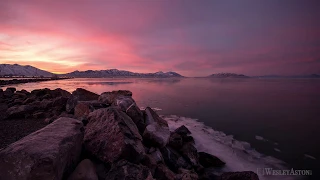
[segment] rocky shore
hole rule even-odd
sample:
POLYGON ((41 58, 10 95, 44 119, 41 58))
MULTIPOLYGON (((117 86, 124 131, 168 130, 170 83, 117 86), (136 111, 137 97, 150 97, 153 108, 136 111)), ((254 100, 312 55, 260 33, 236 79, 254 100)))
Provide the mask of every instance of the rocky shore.
POLYGON ((0 80, 0 86, 8 85, 17 84, 29 83, 34 82, 49 81, 56 80, 71 79, 69 78, 31 78, 29 79, 16 79, 4 80, 0 80))
POLYGON ((103 93, 99 95, 80 88, 71 93, 61 89, 41 89, 28 92, 24 90, 18 91, 14 88, 9 88, 5 90, 0 89, 0 143, 0 179, 13 180, 45 179, 58 180, 62 179, 77 180, 165 180, 255 180, 260 178, 252 171, 238 172, 227 172, 221 173, 220 169, 226 166, 224 162, 214 155, 203 152, 198 152, 195 146, 195 142, 190 131, 183 125, 170 133, 168 123, 149 107, 141 111, 134 100, 130 91, 122 90, 103 93))

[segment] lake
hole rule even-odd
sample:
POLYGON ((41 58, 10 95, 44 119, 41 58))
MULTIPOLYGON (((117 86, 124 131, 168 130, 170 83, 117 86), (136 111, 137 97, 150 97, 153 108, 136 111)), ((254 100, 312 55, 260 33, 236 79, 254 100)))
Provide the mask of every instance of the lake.
MULTIPOLYGON (((218 79, 196 78, 160 79, 110 78, 101 78, 99 79, 71 79, 14 85, 19 90, 24 89, 29 91, 41 88, 61 88, 71 92, 79 87, 86 89, 99 94, 103 92, 122 89, 133 91, 133 97, 141 108, 149 106, 155 109, 168 120, 171 128, 184 124, 195 134, 199 149, 213 153, 227 162, 227 169, 234 170, 251 170, 257 173, 257 168, 265 168, 269 167, 287 169, 312 169, 313 178, 318 177, 319 167, 320 149, 318 137, 320 121, 320 79, 257 79, 253 78, 243 79, 218 79)), ((262 177, 262 179, 293 179, 297 177, 278 177, 262 177)))

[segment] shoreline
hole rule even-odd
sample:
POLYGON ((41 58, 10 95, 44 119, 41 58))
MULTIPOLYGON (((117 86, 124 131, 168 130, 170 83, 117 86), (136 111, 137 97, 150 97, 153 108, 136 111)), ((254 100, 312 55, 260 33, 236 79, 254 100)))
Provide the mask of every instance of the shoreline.
POLYGON ((0 87, 8 85, 20 84, 29 83, 37 82, 48 81, 61 80, 70 79, 72 78, 34 78, 18 79, 14 79, 10 78, 10 80, 0 80, 0 87))
MULTIPOLYGON (((34 177, 39 176, 22 168, 29 167, 37 170, 37 164, 43 161, 42 157, 48 156, 44 161, 61 162, 67 161, 67 159, 58 159, 63 157, 50 153, 61 151, 66 152, 66 158, 73 157, 73 166, 65 166, 62 174, 54 174, 58 179, 75 176, 74 174, 83 161, 89 161, 96 170, 96 179, 115 179, 118 174, 127 178, 138 179, 161 179, 182 180, 188 176, 190 180, 219 178, 228 180, 236 177, 240 180, 258 180, 258 175, 251 171, 235 172, 218 172, 226 163, 216 156, 204 152, 200 152, 196 149, 194 135, 183 125, 174 129, 169 129, 168 122, 149 107, 142 110, 136 105, 130 91, 120 91, 106 92, 99 95, 80 88, 71 93, 61 89, 40 89, 29 92, 24 90, 18 91, 13 88, 8 88, 0 91, 0 111, 5 112, 0 118, 0 123, 7 123, 5 129, 19 129, 18 124, 22 134, 11 133, 12 137, 8 134, 2 134, 0 138, 11 138, 0 147, 0 155, 6 158, 14 158, 15 159, 3 162, 0 158, 0 172, 9 179, 17 178, 6 172, 19 171, 26 172, 22 176, 34 177), (21 162, 22 160, 13 157, 22 155, 26 158, 36 151, 38 155, 32 162, 21 162), (24 165, 18 167, 12 164, 17 160, 24 165), (41 148, 35 147, 54 148, 49 150, 49 154, 41 148), (34 129, 22 124, 30 122, 34 129), (72 144, 71 149, 63 144, 72 144), (101 171, 101 165, 108 168, 101 171), (20 124, 22 118, 24 123, 20 124), (34 127, 35 123, 39 125, 34 127)), ((46 172, 42 169, 40 173, 45 180, 47 173, 57 173, 55 172, 46 172)), ((49 163, 53 169, 62 165, 49 163)))

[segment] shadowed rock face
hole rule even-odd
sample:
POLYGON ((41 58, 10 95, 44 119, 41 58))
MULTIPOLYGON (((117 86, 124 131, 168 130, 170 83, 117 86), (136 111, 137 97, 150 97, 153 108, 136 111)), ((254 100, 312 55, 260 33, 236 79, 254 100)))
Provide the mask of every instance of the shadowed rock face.
POLYGON ((93 112, 89 114, 88 119, 88 123, 86 127, 85 133, 84 144, 85 148, 88 152, 96 157, 102 161, 106 163, 111 163, 117 160, 122 158, 132 162, 138 162, 142 159, 145 154, 143 145, 142 144, 142 138, 136 126, 128 115, 127 115, 119 109, 115 107, 109 107, 111 108, 100 109, 93 112))
POLYGON ((218 158, 217 157, 207 153, 203 152, 199 152, 198 155, 199 153, 199 161, 202 166, 206 168, 211 167, 221 167, 225 165, 225 162, 222 161, 218 158))
POLYGON ((98 100, 99 96, 99 95, 94 93, 81 88, 77 88, 76 90, 72 92, 72 94, 69 98, 66 104, 66 111, 69 113, 73 113, 74 111, 74 109, 78 103, 78 101, 89 101, 98 100))
POLYGON ((169 128, 167 122, 160 117, 149 107, 147 107, 145 111, 146 113, 146 121, 148 124, 143 134, 144 141, 149 144, 154 146, 163 147, 167 144, 169 140, 170 134, 169 128))
POLYGON ((74 171, 70 176, 68 179, 69 180, 98 180, 98 178, 94 164, 92 163, 90 159, 85 159, 83 160, 82 160, 74 171))
POLYGON ((122 160, 113 165, 106 178, 106 179, 111 180, 154 180, 151 173, 148 168, 142 165, 133 164, 124 160, 122 160))
POLYGON ((80 157, 83 138, 83 124, 77 120, 69 118, 60 118, 46 127, 31 134, 1 150, 0 153, 0 166, 1 178, 6 180, 27 179, 45 179, 60 180, 74 168, 80 157))

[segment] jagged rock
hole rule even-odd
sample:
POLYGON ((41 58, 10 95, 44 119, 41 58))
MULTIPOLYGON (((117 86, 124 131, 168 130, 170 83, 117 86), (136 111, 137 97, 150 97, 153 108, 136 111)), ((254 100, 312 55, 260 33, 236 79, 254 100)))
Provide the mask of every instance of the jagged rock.
POLYGON ((154 180, 148 168, 142 165, 133 164, 124 160, 122 160, 113 165, 111 169, 107 175, 106 179, 111 180, 154 180))
POLYGON ((50 93, 53 98, 61 97, 65 98, 69 98, 71 95, 71 93, 65 90, 58 88, 53 90, 50 92, 50 93))
POLYGON ((7 112, 8 118, 23 118, 27 115, 33 112, 36 108, 36 106, 30 105, 19 105, 11 107, 10 108, 6 110, 8 111, 7 112))
POLYGON ((99 97, 99 95, 94 93, 81 88, 77 88, 76 90, 72 92, 72 94, 69 98, 66 104, 66 111, 69 113, 73 113, 74 111, 75 106, 77 105, 78 101, 88 101, 97 100, 99 97))
POLYGON ((76 90, 72 92, 72 95, 78 97, 78 100, 81 101, 85 101, 98 100, 99 96, 98 94, 91 92, 81 88, 77 88, 76 90))
POLYGON ((89 105, 88 105, 84 103, 80 103, 80 102, 75 106, 74 115, 77 119, 78 118, 85 116, 86 116, 90 113, 90 109, 89 105))
POLYGON ((90 159, 85 159, 81 161, 74 171, 69 177, 68 180, 98 180, 98 178, 94 164, 92 163, 90 159))
POLYGON ((56 97, 54 100, 53 98, 52 105, 53 106, 55 110, 60 111, 64 111, 66 106, 66 104, 68 100, 68 99, 67 97, 59 96, 61 97, 56 97))
POLYGON ((105 92, 100 95, 98 100, 101 102, 108 104, 113 104, 115 103, 117 98, 120 96, 125 96, 132 97, 132 93, 131 91, 123 90, 117 90, 119 91, 105 92))
POLYGON ((224 173, 220 176, 220 180, 259 180, 259 178, 257 174, 251 171, 244 171, 242 172, 228 172, 224 173))
POLYGON ((31 94, 32 96, 41 97, 45 96, 46 94, 50 94, 50 89, 46 88, 42 89, 38 89, 31 91, 31 94))
POLYGON ((171 133, 169 140, 169 141, 168 145, 173 148, 177 150, 180 150, 182 148, 183 144, 183 140, 181 136, 182 135, 180 135, 176 133, 171 133))
POLYGON ((61 118, 49 125, 31 134, 1 150, 0 153, 0 165, 1 179, 9 180, 26 179, 61 179, 67 175, 74 168, 80 157, 83 138, 83 128, 82 123, 75 119, 61 118))
POLYGON ((17 99, 19 98, 22 99, 26 98, 28 96, 24 93, 19 91, 16 91, 13 96, 12 98, 17 99))
POLYGON ((156 162, 157 163, 164 163, 164 160, 161 153, 159 149, 157 148, 152 147, 152 148, 149 149, 148 153, 156 162))
POLYGON ((155 179, 160 180, 175 180, 175 175, 176 177, 175 173, 174 173, 168 168, 163 164, 159 164, 156 169, 154 176, 155 179))
POLYGON ((143 135, 144 141, 148 144, 159 147, 163 147, 167 144, 169 140, 170 134, 169 128, 167 122, 160 117, 149 107, 146 108, 146 113, 147 117, 146 118, 148 123, 149 123, 145 129, 143 135))
POLYGON ((198 155, 199 153, 199 161, 202 166, 206 168, 209 167, 221 167, 225 165, 225 162, 222 161, 218 158, 217 157, 207 153, 203 152, 199 152, 198 155))
POLYGON ((67 99, 66 107, 66 111, 69 113, 73 113, 74 111, 74 109, 78 102, 78 97, 74 96, 70 96, 68 100, 67 99))
POLYGON ((84 144, 85 148, 88 152, 96 157, 102 161, 107 163, 111 163, 119 159, 126 159, 132 162, 138 162, 145 156, 144 148, 142 144, 142 138, 138 131, 137 127, 130 118, 123 112, 119 109, 115 107, 108 107, 110 108, 100 109, 95 111, 89 114, 88 119, 88 123, 86 127, 85 133, 84 144))
POLYGON ((183 142, 184 144, 187 143, 195 144, 195 141, 193 137, 191 136, 182 136, 183 142))
POLYGON ((166 164, 172 171, 177 172, 179 168, 183 168, 188 169, 192 168, 191 164, 187 162, 185 158, 180 155, 177 151, 170 147, 165 147, 160 149, 161 152, 163 157, 166 164))
POLYGON ((189 143, 185 143, 187 144, 184 144, 181 150, 180 150, 182 154, 182 156, 184 156, 191 164, 192 165, 197 167, 199 164, 199 156, 197 150, 193 145, 194 144, 189 143))
POLYGON ((131 98, 133 97, 125 96, 120 96, 115 99, 114 105, 120 107, 120 109, 128 115, 133 121, 137 126, 141 134, 143 133, 146 126, 144 120, 143 115, 140 109, 136 104, 136 102, 131 98))
POLYGON ((198 180, 198 178, 199 178, 197 173, 193 170, 189 170, 181 168, 179 168, 178 173, 177 177, 176 175, 176 180, 198 180))
POLYGON ((52 107, 53 102, 52 101, 47 99, 43 99, 40 103, 40 104, 39 108, 42 109, 50 109, 48 108, 52 107))
POLYGON ((174 132, 181 135, 181 136, 185 136, 191 134, 191 133, 188 128, 183 125, 181 127, 177 128, 174 132))

